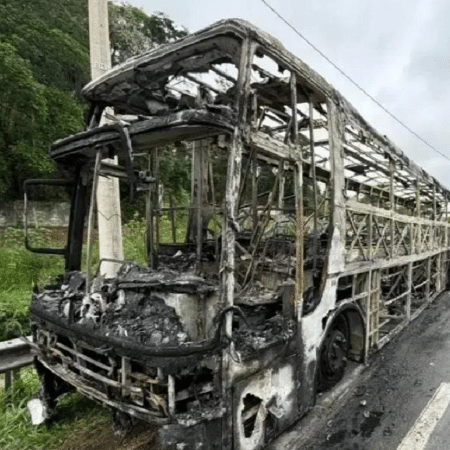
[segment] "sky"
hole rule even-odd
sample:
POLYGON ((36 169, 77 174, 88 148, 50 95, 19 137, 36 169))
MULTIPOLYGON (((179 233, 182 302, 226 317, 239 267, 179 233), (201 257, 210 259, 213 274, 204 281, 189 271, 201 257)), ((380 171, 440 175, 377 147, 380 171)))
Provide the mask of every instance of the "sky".
MULTIPOLYGON (((309 0, 265 0, 283 17, 357 83, 394 115, 434 147, 450 159, 450 120, 449 116, 450 92, 450 3, 445 0, 309 0)), ((411 159, 450 189, 450 161, 421 142, 360 91, 271 11, 261 0, 191 0, 184 2, 177 0, 127 0, 133 5, 141 8, 148 14, 158 11, 165 12, 176 24, 185 26, 192 33, 222 19, 235 17, 247 20, 279 39, 285 47, 319 73, 345 96, 374 127, 393 142, 411 159)))

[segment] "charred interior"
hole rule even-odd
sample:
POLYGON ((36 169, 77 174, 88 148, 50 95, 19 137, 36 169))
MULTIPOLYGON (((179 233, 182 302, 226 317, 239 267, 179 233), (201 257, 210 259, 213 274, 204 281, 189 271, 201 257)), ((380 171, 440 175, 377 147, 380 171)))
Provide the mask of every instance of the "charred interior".
POLYGON ((120 65, 85 87, 83 94, 92 104, 88 130, 55 143, 50 150, 72 192, 72 210, 66 249, 57 251, 66 258, 66 275, 33 295, 31 310, 34 322, 34 340, 48 406, 55 406, 49 379, 61 380, 124 415, 161 424, 161 442, 168 448, 193 448, 196 440, 211 449, 260 449, 313 405, 316 391, 329 389, 342 378, 348 359, 363 361, 417 315, 446 286, 448 267, 448 191, 366 123, 343 97, 301 61, 288 53, 277 41, 244 21, 228 20, 120 65), (103 259, 94 265, 92 231, 95 220, 95 190, 100 177, 118 178, 128 208, 134 209, 133 231, 143 245, 140 258, 124 256, 114 277, 105 276, 103 259), (105 114, 110 123, 101 125, 105 114))

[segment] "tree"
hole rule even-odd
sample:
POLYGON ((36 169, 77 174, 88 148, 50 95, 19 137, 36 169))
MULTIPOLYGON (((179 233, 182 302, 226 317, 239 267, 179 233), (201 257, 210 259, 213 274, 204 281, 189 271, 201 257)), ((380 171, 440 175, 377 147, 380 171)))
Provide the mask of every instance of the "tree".
POLYGON ((83 85, 89 81, 89 51, 87 37, 87 7, 81 17, 72 16, 72 13, 81 14, 81 10, 70 7, 80 3, 79 1, 73 0, 62 2, 55 0, 35 0, 31 2, 20 0, 0 0, 0 41, 9 43, 15 48, 20 57, 29 62, 31 70, 36 81, 45 85, 51 85, 60 89, 79 93, 83 85), (79 28, 75 28, 74 20, 79 28))
MULTIPOLYGON (((22 181, 27 178, 39 178, 56 176, 56 166, 48 156, 48 147, 56 140, 82 130, 85 124, 86 105, 80 95, 81 89, 89 80, 88 12, 87 0, 0 0, 0 201, 22 197, 22 181)), ((149 49, 164 42, 169 42, 187 34, 186 30, 177 28, 169 18, 161 13, 148 16, 141 10, 123 2, 119 4, 109 3, 110 12, 112 51, 115 62, 149 49)))
POLYGON ((131 57, 149 50, 164 43, 172 42, 189 34, 185 28, 177 28, 173 21, 161 12, 156 12, 149 16, 142 10, 122 1, 119 3, 109 3, 110 26, 110 37, 112 56, 112 64, 115 65, 120 63, 131 57))
POLYGON ((79 130, 83 122, 84 107, 72 93, 39 83, 33 75, 30 63, 19 55, 15 47, 8 43, 0 42, 0 145, 2 149, 0 168, 0 198, 12 198, 20 192, 23 181, 27 178, 51 176, 55 171, 55 165, 48 156, 48 147, 55 139, 79 130))
POLYGON ((53 176, 56 172, 56 166, 48 156, 48 148, 53 141, 75 132, 80 131, 83 127, 85 106, 79 94, 81 88, 89 79, 89 55, 87 43, 79 40, 84 33, 77 33, 72 21, 66 20, 72 13, 68 12, 80 2, 73 0, 67 1, 65 7, 61 7, 60 2, 55 0, 36 0, 32 3, 21 0, 0 0, 0 174, 0 199, 7 200, 21 197, 22 183, 27 178, 36 178, 53 176))
POLYGON ((4 196, 10 189, 16 189, 17 174, 26 171, 24 164, 28 160, 32 160, 35 155, 32 151, 27 159, 27 150, 39 135, 38 131, 41 125, 45 122, 47 114, 47 107, 44 95, 45 88, 36 81, 31 73, 30 64, 18 55, 16 49, 9 44, 0 42, 0 143, 2 147, 10 151, 1 152, 1 169, 0 195, 4 196))

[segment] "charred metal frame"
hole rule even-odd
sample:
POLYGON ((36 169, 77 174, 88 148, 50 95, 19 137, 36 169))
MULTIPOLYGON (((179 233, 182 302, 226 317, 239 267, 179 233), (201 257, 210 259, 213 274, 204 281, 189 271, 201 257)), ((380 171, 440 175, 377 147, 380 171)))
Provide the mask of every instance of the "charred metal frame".
POLYGON ((120 65, 85 87, 83 94, 93 104, 90 130, 54 143, 50 154, 59 165, 74 174, 75 184, 64 282, 44 289, 33 297, 34 343, 49 400, 52 381, 63 380, 87 395, 127 416, 160 423, 160 444, 168 448, 193 448, 199 440, 209 449, 259 450, 312 407, 317 391, 329 389, 343 377, 347 358, 362 362, 408 324, 446 287, 448 271, 448 203, 450 192, 411 161, 386 138, 377 133, 335 89, 271 37, 243 20, 228 20, 120 65), (102 278, 100 265, 95 276, 81 274, 82 233, 88 198, 98 176, 116 176, 130 183, 130 193, 146 192, 148 268, 124 261, 117 279, 102 278), (165 196, 159 163, 166 145, 184 141, 192 162, 190 205, 178 204, 172 196, 165 196), (103 106, 116 107, 116 125, 98 127, 103 106), (99 160, 116 154, 122 166, 109 167, 99 160), (148 155, 148 167, 137 170, 137 156, 148 155), (184 242, 179 241, 180 228, 185 234, 184 242), (184 226, 178 214, 186 214, 184 226))

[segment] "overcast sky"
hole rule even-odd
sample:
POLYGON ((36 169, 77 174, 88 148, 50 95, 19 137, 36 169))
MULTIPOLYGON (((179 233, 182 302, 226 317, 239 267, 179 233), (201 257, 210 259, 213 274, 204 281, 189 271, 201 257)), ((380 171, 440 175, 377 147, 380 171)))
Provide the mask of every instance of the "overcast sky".
MULTIPOLYGON (((449 115, 450 93, 450 2, 443 0, 374 0, 370 1, 352 0, 268 0, 266 1, 346 73, 396 116, 432 145, 450 158, 450 122, 449 115)), ((233 17, 246 19, 279 39, 285 47, 321 74, 345 96, 380 133, 386 135, 412 159, 450 189, 450 162, 428 147, 399 125, 346 79, 271 11, 261 0, 189 0, 185 2, 178 0, 128 0, 131 4, 143 8, 147 14, 160 10, 165 13, 176 23, 187 27, 190 32, 196 31, 218 20, 233 17)))

